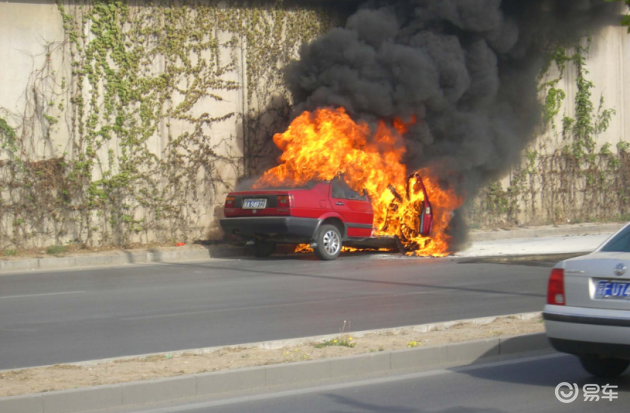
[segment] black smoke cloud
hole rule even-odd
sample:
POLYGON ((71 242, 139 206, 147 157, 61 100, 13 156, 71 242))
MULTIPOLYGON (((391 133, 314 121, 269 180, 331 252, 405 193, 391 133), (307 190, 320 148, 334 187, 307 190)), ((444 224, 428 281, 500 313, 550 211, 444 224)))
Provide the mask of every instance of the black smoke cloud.
POLYGON ((519 161, 523 148, 535 136, 534 131, 540 124, 541 106, 537 96, 537 79, 550 46, 560 43, 570 44, 608 24, 618 24, 619 5, 599 0, 403 0, 397 1, 369 1, 349 18, 344 28, 336 28, 320 38, 302 47, 299 59, 286 68, 286 81, 296 103, 296 113, 327 106, 344 106, 354 118, 369 121, 416 115, 419 120, 407 136, 408 155, 406 163, 410 170, 426 166, 431 166, 445 185, 452 185, 469 200, 487 182, 498 177, 519 161))

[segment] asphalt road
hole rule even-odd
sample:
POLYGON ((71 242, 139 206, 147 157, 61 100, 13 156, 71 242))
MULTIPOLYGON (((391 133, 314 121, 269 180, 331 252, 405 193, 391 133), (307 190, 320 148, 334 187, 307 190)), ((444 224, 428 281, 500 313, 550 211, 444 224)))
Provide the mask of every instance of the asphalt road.
POLYGON ((372 412, 401 413, 483 413, 518 412, 626 412, 630 401, 630 374, 611 380, 594 379, 583 371, 573 356, 553 355, 530 359, 509 361, 390 377, 359 382, 328 385, 317 388, 294 390, 258 395, 247 395, 225 400, 199 401, 171 405, 167 407, 139 408, 123 411, 138 413, 236 413, 245 412, 268 413, 360 413, 372 412), (584 384, 596 384, 601 387, 597 394, 602 397, 601 386, 608 384, 618 387, 612 390, 618 398, 612 400, 604 399, 585 401, 583 390, 584 384), (563 404, 555 397, 555 387, 562 382, 577 384, 579 393, 573 402, 563 404))
POLYGON ((344 257, 332 262, 320 262, 308 256, 274 258, 263 260, 219 260, 191 263, 128 266, 113 268, 0 275, 0 369, 14 368, 176 350, 337 333, 347 320, 352 331, 542 310, 550 264, 520 263, 516 265, 485 263, 459 263, 452 259, 410 259, 393 254, 344 257))

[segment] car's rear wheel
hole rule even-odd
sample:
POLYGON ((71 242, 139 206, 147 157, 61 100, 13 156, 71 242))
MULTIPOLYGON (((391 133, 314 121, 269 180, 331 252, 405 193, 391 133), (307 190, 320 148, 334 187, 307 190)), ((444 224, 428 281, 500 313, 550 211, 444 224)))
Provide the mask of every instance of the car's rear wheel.
POLYGON ((322 225, 319 230, 316 241, 317 241, 317 245, 314 250, 316 256, 321 260, 335 260, 339 255, 342 248, 342 237, 338 228, 333 225, 322 225))
POLYGON ((261 258, 269 257, 274 251, 276 247, 275 243, 260 241, 256 241, 253 247, 253 252, 256 257, 261 258))
POLYGON ((613 378, 619 376, 627 369, 630 364, 630 361, 621 359, 611 358, 601 358, 597 356, 589 355, 580 356, 580 361, 584 369, 593 376, 604 378, 613 378))

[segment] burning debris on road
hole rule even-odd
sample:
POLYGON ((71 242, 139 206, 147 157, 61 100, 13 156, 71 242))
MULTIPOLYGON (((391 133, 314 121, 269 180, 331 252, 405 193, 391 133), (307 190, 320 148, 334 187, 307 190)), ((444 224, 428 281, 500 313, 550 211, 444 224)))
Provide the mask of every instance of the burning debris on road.
POLYGON ((348 20, 345 28, 337 28, 300 49, 300 59, 286 68, 286 81, 296 103, 296 118, 286 132, 276 135, 273 140, 283 153, 278 166, 267 171, 255 186, 300 185, 312 179, 332 179, 341 173, 354 190, 367 192, 374 206, 376 235, 395 235, 418 255, 444 255, 457 249, 465 239, 466 229, 458 210, 488 182, 499 177, 512 165, 518 163, 523 149, 533 139, 535 130, 540 123, 541 105, 538 99, 537 77, 545 64, 549 50, 557 45, 572 42, 616 20, 618 7, 603 0, 376 0, 366 2, 348 20), (422 237, 415 228, 424 191, 413 191, 407 196, 407 177, 417 171, 424 180, 435 218, 432 238, 422 237))

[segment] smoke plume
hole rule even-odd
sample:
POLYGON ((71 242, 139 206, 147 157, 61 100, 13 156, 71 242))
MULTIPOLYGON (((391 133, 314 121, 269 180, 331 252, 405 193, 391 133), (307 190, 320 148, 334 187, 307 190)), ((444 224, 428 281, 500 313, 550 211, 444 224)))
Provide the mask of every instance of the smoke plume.
POLYGON ((520 159, 523 148, 535 135, 535 129, 540 125, 541 107, 537 94, 537 79, 550 47, 557 44, 570 44, 608 24, 618 24, 619 5, 599 0, 384 0, 366 2, 348 19, 345 28, 336 28, 320 38, 302 47, 299 59, 286 68, 286 81, 296 103, 296 113, 327 106, 343 106, 356 119, 374 123, 378 120, 417 116, 418 121, 407 134, 407 165, 410 171, 427 166, 432 168, 444 184, 455 187, 459 193, 469 199, 491 180, 497 178, 520 159))

